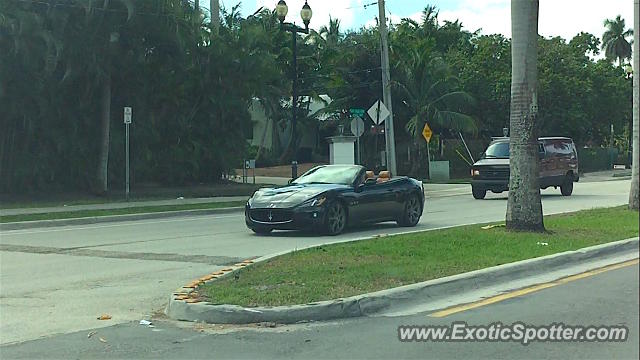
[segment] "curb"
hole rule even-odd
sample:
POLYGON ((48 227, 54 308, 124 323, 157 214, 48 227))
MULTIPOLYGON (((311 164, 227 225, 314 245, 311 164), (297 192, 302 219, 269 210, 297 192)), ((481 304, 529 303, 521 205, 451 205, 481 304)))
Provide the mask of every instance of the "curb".
POLYGON ((165 218, 217 214, 224 214, 244 211, 244 207, 229 207, 227 208, 201 209, 169 211, 145 213, 101 216, 63 219, 26 221, 18 222, 0 223, 0 230, 15 230, 48 227, 93 224, 115 222, 165 218))
POLYGON ((446 277, 351 297, 306 304, 287 306, 247 308, 238 305, 214 304, 200 301, 194 291, 197 286, 224 276, 252 263, 263 261, 274 256, 252 260, 248 260, 204 277, 178 290, 171 295, 165 313, 169 317, 176 320, 202 322, 218 324, 244 324, 266 322, 285 324, 313 321, 320 321, 365 316, 389 309, 393 306, 405 304, 426 299, 433 301, 465 292, 471 290, 532 276, 597 258, 634 250, 637 256, 639 241, 638 237, 614 242, 507 264, 446 277))

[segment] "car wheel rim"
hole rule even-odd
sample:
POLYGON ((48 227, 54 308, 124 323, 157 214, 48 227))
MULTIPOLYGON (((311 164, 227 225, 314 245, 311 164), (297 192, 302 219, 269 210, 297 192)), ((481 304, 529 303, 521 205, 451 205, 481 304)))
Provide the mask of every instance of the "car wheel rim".
POLYGON ((418 202, 418 198, 413 197, 408 201, 407 206, 407 219, 410 224, 416 224, 419 218, 419 208, 420 206, 418 202))
POLYGON ((345 218, 343 208, 338 204, 336 204, 330 208, 329 213, 329 230, 333 233, 337 233, 341 231, 344 226, 345 222, 345 218))

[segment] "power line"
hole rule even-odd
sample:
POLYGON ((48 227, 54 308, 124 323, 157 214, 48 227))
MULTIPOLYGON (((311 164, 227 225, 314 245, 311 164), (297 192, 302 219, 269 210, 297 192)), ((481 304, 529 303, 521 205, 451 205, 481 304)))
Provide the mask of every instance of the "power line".
POLYGON ((377 0, 376 2, 366 3, 368 4, 358 5, 355 6, 344 8, 348 10, 353 9, 357 9, 362 8, 366 9, 371 6, 377 5, 377 0))

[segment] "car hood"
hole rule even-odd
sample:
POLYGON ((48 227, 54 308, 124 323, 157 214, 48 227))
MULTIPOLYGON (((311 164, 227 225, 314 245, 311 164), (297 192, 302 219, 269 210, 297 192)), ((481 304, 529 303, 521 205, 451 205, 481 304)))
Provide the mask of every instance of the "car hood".
POLYGON ((335 184, 294 184, 278 188, 265 188, 257 191, 250 200, 250 204, 251 208, 288 208, 296 206, 312 198, 330 190, 344 189, 349 187, 345 185, 335 184))
POLYGON ((481 159, 474 163, 473 165, 474 167, 481 166, 509 166, 509 159, 495 158, 487 158, 485 159, 481 159))

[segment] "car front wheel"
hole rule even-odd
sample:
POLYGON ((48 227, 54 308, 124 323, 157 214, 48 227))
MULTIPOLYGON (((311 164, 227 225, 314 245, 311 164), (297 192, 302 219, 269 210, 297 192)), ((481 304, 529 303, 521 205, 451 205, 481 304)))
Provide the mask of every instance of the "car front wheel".
POLYGON ((270 233, 273 229, 269 228, 252 228, 251 230, 255 233, 261 235, 265 235, 270 233))
POLYGON ((326 216, 325 223, 326 230, 328 235, 337 235, 343 232, 346 226, 347 220, 347 216, 346 211, 344 207, 340 202, 334 202, 328 205, 326 216))

